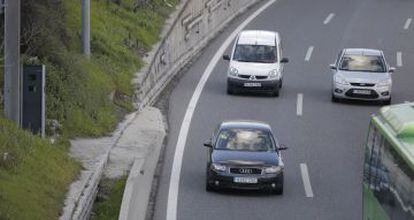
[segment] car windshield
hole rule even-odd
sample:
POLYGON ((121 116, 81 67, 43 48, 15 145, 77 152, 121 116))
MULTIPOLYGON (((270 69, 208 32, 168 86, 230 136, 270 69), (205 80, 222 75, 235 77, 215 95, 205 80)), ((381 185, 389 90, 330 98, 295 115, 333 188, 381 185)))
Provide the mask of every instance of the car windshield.
POLYGON ((227 129, 221 131, 218 137, 217 143, 215 148, 221 150, 246 151, 273 151, 274 149, 270 135, 269 131, 265 131, 256 129, 227 129))
POLYGON ((277 51, 275 46, 259 45, 237 45, 235 49, 233 60, 235 60, 241 62, 250 62, 269 63, 275 63, 277 60, 277 51))
POLYGON ((344 55, 344 56, 339 67, 340 70, 349 71, 355 71, 374 72, 385 72, 386 70, 384 62, 382 56, 377 56, 357 55, 344 55))

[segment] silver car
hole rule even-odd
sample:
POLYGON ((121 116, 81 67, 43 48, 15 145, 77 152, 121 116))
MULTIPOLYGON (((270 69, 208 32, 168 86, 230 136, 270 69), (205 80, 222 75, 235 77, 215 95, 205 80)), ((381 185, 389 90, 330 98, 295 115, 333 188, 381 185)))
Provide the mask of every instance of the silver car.
POLYGON ((391 73, 394 72, 395 68, 389 66, 386 61, 383 52, 380 50, 356 48, 347 48, 349 49, 344 49, 339 53, 335 64, 331 64, 330 67, 333 72, 332 101, 336 102, 342 99, 348 99, 371 100, 380 101, 386 104, 391 104, 391 98, 392 80, 391 73))

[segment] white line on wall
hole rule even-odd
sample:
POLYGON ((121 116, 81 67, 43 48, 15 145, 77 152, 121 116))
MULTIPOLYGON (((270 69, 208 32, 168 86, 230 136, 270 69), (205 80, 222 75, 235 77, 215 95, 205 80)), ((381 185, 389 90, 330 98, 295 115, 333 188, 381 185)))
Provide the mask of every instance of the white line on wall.
POLYGON ((307 63, 310 59, 312 55, 314 48, 314 46, 310 46, 307 51, 306 55, 305 56, 305 61, 307 61, 307 63))
POLYGON ((298 116, 302 116, 303 112, 303 94, 301 93, 300 92, 297 96, 297 114, 298 116))
POLYGON ((306 197, 311 198, 314 196, 311 185, 309 176, 308 169, 306 163, 301 163, 300 166, 301 174, 304 186, 306 197))
POLYGON ((402 57, 402 52, 397 52, 396 56, 397 62, 397 66, 399 67, 403 66, 402 57))
POLYGON ((405 23, 404 26, 404 30, 410 29, 409 28, 412 21, 412 18, 408 18, 405 23))
POLYGON ((177 208, 179 188, 183 156, 188 133, 190 127, 193 114, 202 91, 208 79, 214 68, 227 48, 240 31, 249 23, 259 15, 266 9, 278 0, 270 0, 256 11, 252 14, 235 29, 224 42, 214 56, 206 68, 195 90, 189 103, 184 117, 181 126, 175 150, 173 162, 171 171, 167 203, 166 220, 177 220, 177 208))
POLYGON ((325 26, 327 24, 334 18, 335 14, 334 13, 330 13, 326 18, 323 23, 325 26))

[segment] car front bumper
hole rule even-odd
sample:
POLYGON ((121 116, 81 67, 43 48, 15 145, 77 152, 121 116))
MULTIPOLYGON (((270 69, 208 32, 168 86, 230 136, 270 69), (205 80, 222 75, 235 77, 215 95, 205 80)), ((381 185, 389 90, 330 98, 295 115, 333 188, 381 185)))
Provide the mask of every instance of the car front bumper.
POLYGON ((209 184, 215 188, 219 189, 223 188, 230 189, 236 189, 257 190, 272 190, 283 186, 283 171, 279 173, 275 174, 255 175, 240 175, 224 173, 218 173, 214 171, 210 170, 207 173, 207 180, 208 184, 209 184), (257 178, 257 183, 238 183, 234 182, 234 177, 250 177, 257 178))
POLYGON ((391 86, 376 86, 368 87, 358 86, 346 85, 335 83, 333 85, 332 93, 335 98, 346 99, 366 100, 370 100, 385 101, 390 100, 391 96, 391 86), (364 94, 361 93, 366 93, 364 94))
POLYGON ((257 80, 241 79, 243 78, 228 77, 227 80, 227 86, 233 88, 233 89, 237 89, 245 91, 273 91, 279 89, 280 83, 281 83, 280 79, 275 79, 257 80))

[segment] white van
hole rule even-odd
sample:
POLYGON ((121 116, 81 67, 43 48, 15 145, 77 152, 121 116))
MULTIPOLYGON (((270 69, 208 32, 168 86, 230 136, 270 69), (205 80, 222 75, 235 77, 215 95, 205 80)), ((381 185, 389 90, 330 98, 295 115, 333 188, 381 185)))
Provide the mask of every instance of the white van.
POLYGON ((227 77, 227 94, 233 94, 241 90, 246 91, 266 91, 271 92, 272 95, 277 96, 279 95, 279 91, 282 86, 283 78, 283 65, 288 62, 288 58, 283 58, 282 51, 281 39, 278 33, 276 32, 257 30, 247 30, 241 32, 238 36, 233 47, 231 56, 226 55, 222 56, 224 60, 230 60, 227 77))

